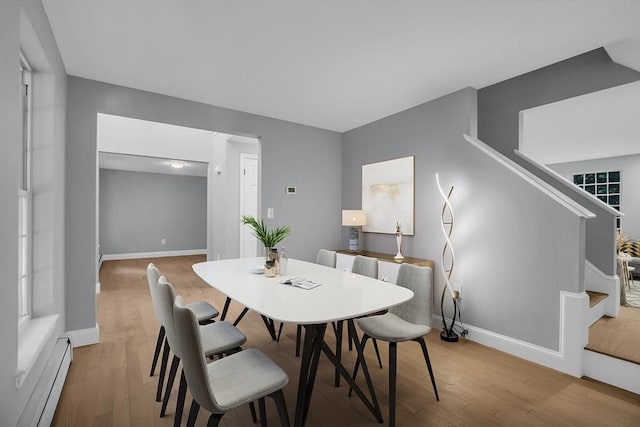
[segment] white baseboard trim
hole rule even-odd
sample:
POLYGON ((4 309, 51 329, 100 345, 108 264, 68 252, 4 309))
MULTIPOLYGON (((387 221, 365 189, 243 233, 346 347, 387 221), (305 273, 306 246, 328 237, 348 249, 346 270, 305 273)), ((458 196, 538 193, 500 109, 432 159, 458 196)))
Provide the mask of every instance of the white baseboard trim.
POLYGON ((604 305, 604 314, 611 317, 617 317, 619 312, 620 304, 620 291, 619 278, 617 275, 611 276, 604 273, 587 260, 585 260, 585 279, 584 277, 585 290, 604 293, 609 295, 607 299, 602 302, 604 305))
POLYGON ((640 395, 640 370, 638 365, 633 363, 622 360, 584 349, 583 360, 584 369, 583 367, 584 376, 615 386, 640 395))
POLYGON ((102 256, 102 261, 117 260, 135 259, 150 258, 170 257, 177 256, 183 256, 196 255, 207 254, 207 249, 195 249, 193 250, 162 251, 158 252, 132 253, 116 254, 106 254, 102 256))
MULTIPOLYGON (((583 326, 583 317, 587 315, 588 309, 588 298, 586 293, 577 294, 566 292, 561 292, 560 317, 560 339, 558 351, 550 349, 468 324, 464 324, 469 332, 467 339, 565 373, 578 377, 582 377, 582 353, 588 337, 588 329, 583 326)), ((432 320, 434 325, 439 325, 443 322, 440 314, 434 314, 432 320)))
POLYGON ((96 322, 95 328, 89 328, 69 331, 65 334, 70 338, 73 349, 74 348, 94 344, 99 343, 100 332, 99 331, 99 326, 96 322))

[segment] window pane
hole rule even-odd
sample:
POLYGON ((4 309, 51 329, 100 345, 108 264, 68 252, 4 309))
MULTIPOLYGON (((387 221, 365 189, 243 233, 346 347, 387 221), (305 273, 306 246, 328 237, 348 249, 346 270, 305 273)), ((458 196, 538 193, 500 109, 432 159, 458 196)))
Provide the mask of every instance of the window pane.
POLYGON ((574 184, 579 185, 583 184, 584 180, 584 176, 581 174, 575 174, 577 175, 573 175, 573 180, 574 184))
POLYGON ((607 181, 607 173, 605 172, 600 172, 602 173, 597 173, 597 182, 600 183, 606 183, 607 181))

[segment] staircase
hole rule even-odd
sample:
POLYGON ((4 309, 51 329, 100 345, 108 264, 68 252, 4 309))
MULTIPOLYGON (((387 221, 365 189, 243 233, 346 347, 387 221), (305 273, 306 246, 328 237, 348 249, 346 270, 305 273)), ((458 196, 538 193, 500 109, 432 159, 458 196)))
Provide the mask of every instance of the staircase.
POLYGON ((636 320, 624 320, 606 315, 607 300, 616 299, 605 293, 596 291, 585 291, 589 297, 589 312, 587 317, 589 324, 589 341, 583 350, 582 365, 582 375, 635 393, 640 395, 640 355, 632 344, 640 338, 640 317, 636 320), (622 321, 625 321, 625 328, 618 327, 622 321), (610 343, 615 339, 618 343, 610 343))

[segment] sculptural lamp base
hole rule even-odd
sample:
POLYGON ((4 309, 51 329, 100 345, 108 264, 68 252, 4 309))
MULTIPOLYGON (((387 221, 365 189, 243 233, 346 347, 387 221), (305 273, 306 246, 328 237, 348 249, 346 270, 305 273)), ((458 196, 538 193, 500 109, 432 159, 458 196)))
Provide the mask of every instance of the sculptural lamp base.
POLYGON ((404 259, 405 257, 402 255, 401 250, 402 238, 402 234, 398 232, 396 235, 397 245, 397 253, 394 257, 395 260, 399 261, 404 259))
POLYGON ((452 331, 443 330, 440 335, 440 336, 443 341, 450 342, 458 342, 459 338, 458 334, 452 331))
POLYGON ((349 234, 349 251, 356 252, 360 251, 359 250, 359 228, 357 227, 350 227, 349 234))

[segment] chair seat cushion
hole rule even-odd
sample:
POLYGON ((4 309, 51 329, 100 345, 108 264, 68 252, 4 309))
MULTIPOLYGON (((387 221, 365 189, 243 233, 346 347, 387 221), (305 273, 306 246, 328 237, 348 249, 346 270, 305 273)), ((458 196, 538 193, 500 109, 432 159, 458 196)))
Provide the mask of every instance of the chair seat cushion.
POLYGON ((387 313, 382 315, 368 317, 357 319, 358 326, 362 329, 362 331, 371 337, 377 339, 390 342, 399 342, 411 340, 426 335, 431 331, 431 327, 424 325, 410 323, 391 313, 387 313))
POLYGON ((204 301, 200 301, 192 303, 185 305, 194 312, 196 317, 199 322, 209 320, 214 318, 218 316, 219 312, 210 304, 204 301))
POLYGON ((217 407, 217 412, 226 412, 253 401, 266 396, 284 387, 288 382, 289 378, 283 370, 259 350, 255 349, 247 349, 216 361, 207 365, 211 395, 217 407))
POLYGON ((239 347, 246 342, 246 336, 231 324, 225 321, 217 322, 200 326, 200 333, 203 350, 206 356, 220 354, 239 347))

